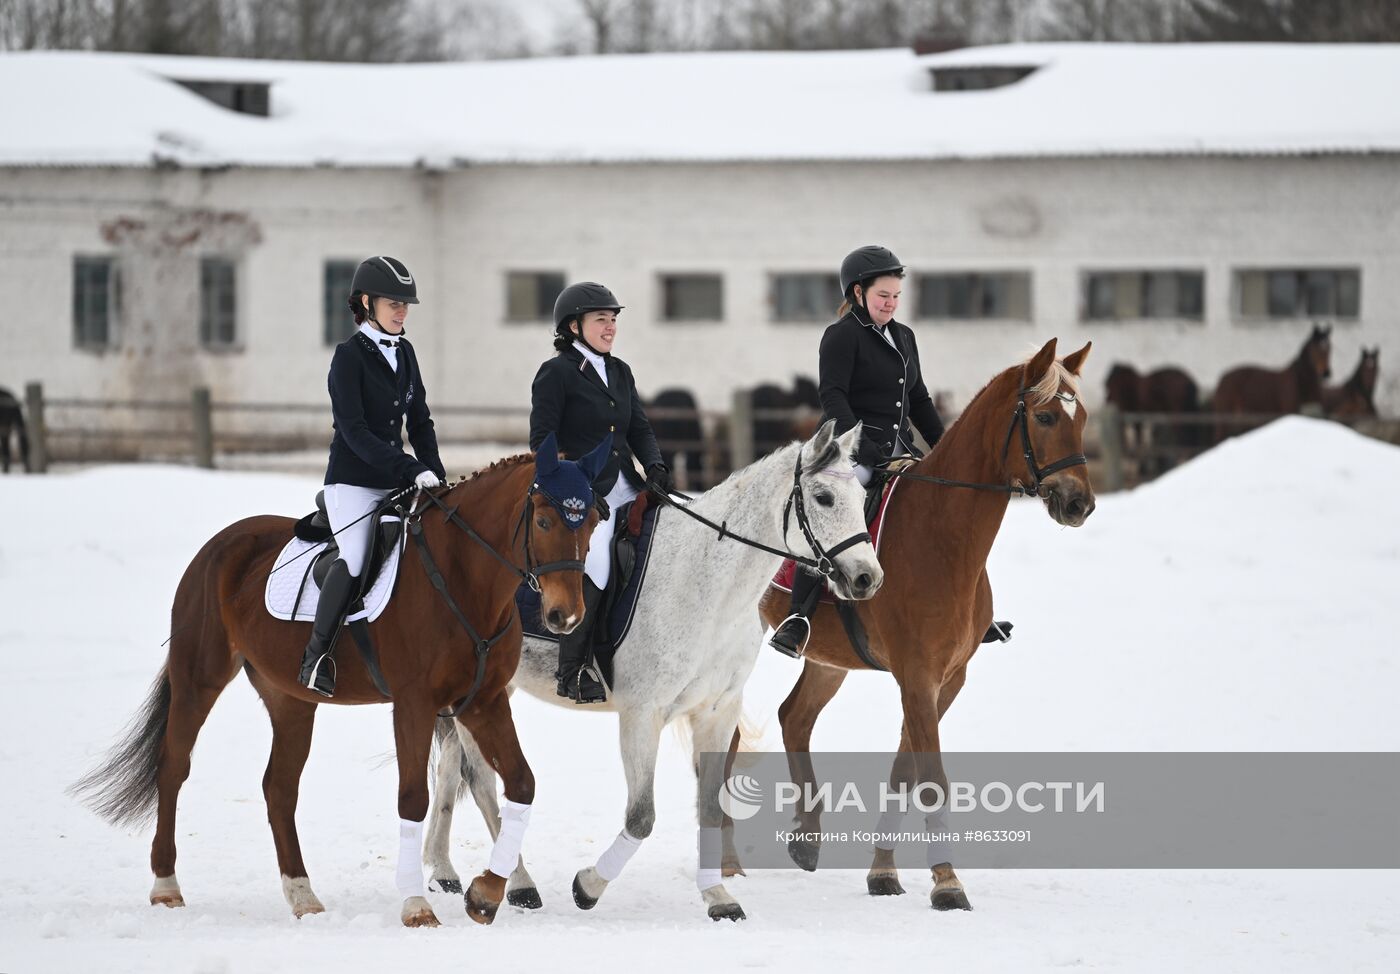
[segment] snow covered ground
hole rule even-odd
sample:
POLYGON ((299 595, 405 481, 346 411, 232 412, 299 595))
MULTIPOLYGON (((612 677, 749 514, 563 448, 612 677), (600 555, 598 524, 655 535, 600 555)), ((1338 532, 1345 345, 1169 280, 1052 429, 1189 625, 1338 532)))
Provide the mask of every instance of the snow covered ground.
MULTIPOLYGON (((328 913, 295 921, 283 900, 259 785, 271 734, 254 694, 241 677, 226 691, 202 733, 181 803, 179 876, 189 907, 178 912, 147 906, 149 832, 111 829, 62 793, 97 757, 137 706, 163 658, 170 599, 187 560, 218 527, 252 512, 304 513, 316 480, 260 473, 210 473, 170 467, 112 467, 48 477, 0 477, 0 501, 10 513, 0 536, 0 805, 5 883, 0 884, 0 971, 379 971, 508 965, 509 970, 622 968, 831 970, 891 965, 1017 972, 1060 967, 1129 970, 1400 970, 1400 884, 1386 871, 962 871, 974 912, 942 915, 929 909, 927 873, 907 870, 905 898, 871 899, 860 872, 759 871, 729 883, 750 917, 739 925, 707 921, 694 886, 693 778, 678 741, 666 734, 659 768, 657 831, 593 913, 578 912, 568 893, 574 871, 591 863, 620 827, 624 798, 613 716, 576 714, 521 699, 515 706, 520 735, 539 782, 526 853, 546 905, 534 913, 506 907, 490 929, 469 922, 456 896, 429 894, 445 926, 436 930, 402 930, 393 880, 397 811, 388 707, 322 708, 298 813, 306 862, 328 913)), ((1015 642, 982 650, 942 735, 949 750, 1400 750, 1400 664, 1383 610, 1400 590, 1400 523, 1392 509, 1400 452, 1331 424, 1292 418, 1231 442, 1132 494, 1105 497, 1084 529, 1060 529, 1032 502, 1012 505, 990 565, 1000 614, 1018 623, 1015 642)), ((815 748, 888 749, 898 743, 898 700, 888 675, 854 675, 817 726, 815 748)), ((748 712, 765 731, 763 747, 778 748, 776 709, 799 669, 792 661, 765 654, 749 687, 748 712)), ((485 868, 487 835, 468 805, 458 815, 454 860, 464 875, 485 868)))

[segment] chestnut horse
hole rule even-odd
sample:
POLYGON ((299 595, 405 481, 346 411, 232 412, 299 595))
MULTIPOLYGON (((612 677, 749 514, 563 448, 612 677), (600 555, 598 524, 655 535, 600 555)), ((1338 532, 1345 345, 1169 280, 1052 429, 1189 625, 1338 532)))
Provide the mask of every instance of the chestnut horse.
POLYGON ((1378 413, 1374 403, 1374 394, 1378 377, 1378 364, 1379 346, 1372 350, 1362 349, 1361 359, 1352 375, 1341 386, 1324 388, 1322 402, 1326 415, 1337 418, 1354 418, 1377 417, 1378 413))
MULTIPOLYGON (((1307 339, 1292 362, 1282 370, 1271 370, 1255 366, 1242 366, 1225 373, 1218 382, 1213 399, 1213 411, 1217 414, 1262 414, 1279 415, 1299 412, 1303 405, 1322 402, 1323 381, 1330 377, 1331 327, 1315 323, 1307 339)), ((1243 431, 1237 423, 1232 426, 1227 420, 1217 425, 1217 441, 1243 431)))
MULTIPOLYGON (((1001 372, 977 395, 933 450, 906 472, 913 477, 898 487, 884 513, 880 557, 886 579, 879 593, 857 606, 873 660, 892 673, 900 688, 904 721, 890 784, 895 791, 931 781, 949 787, 940 756, 939 722, 963 687, 967 666, 992 620, 992 594, 985 566, 1012 494, 1031 491, 1043 498, 1051 517, 1059 524, 1078 527, 1091 515, 1095 504, 1082 453, 1082 436, 1088 414, 1077 399, 1078 379, 1090 344, 1057 362, 1053 338, 1029 361, 1001 372), (942 478, 991 489, 967 489, 919 481, 920 477, 942 478)), ((819 714, 840 688, 848 671, 867 668, 853 649, 833 605, 821 604, 814 615, 802 673, 778 712, 793 783, 804 790, 814 782, 809 753, 812 729, 819 714)), ((938 909, 971 909, 951 862, 933 859, 931 904, 938 909)), ((902 894, 891 850, 877 849, 868 877, 871 895, 902 894)), ((760 615, 774 627, 787 615, 788 594, 771 586, 760 602, 760 615)), ((816 844, 796 841, 788 847, 796 863, 806 869, 815 869, 820 848, 816 844)), ((799 814, 797 832, 820 832, 819 812, 799 814)))
MULTIPOLYGON (((588 498, 581 524, 573 531, 535 478, 571 461, 557 459, 550 439, 538 456, 512 456, 430 497, 416 496, 407 520, 417 557, 404 550, 393 599, 370 628, 391 697, 399 779, 398 810, 401 820, 422 823, 430 800, 426 773, 437 715, 446 708, 453 710, 501 775, 509 801, 529 806, 535 783, 516 737, 506 688, 520 659, 521 629, 513 598, 523 575, 538 578, 545 620, 558 632, 569 632, 583 619, 582 557, 599 516, 588 498)), ((325 911, 307 879, 294 820, 301 774, 309 753, 316 707, 327 701, 296 681, 309 625, 276 620, 264 607, 264 582, 292 532, 293 519, 265 514, 240 520, 212 537, 192 560, 176 589, 169 656, 127 737, 73 789, 110 822, 134 825, 158 817, 150 861, 155 877, 150 903, 176 907, 185 905, 175 874, 175 821, 178 793, 189 772, 195 738, 221 692, 243 668, 265 705, 273 726, 273 741, 263 785, 285 895, 296 917, 325 911)), ((438 922, 424 896, 409 891, 422 886, 421 841, 415 849, 401 841, 398 884, 405 897, 401 917, 405 926, 436 926, 438 922)), ((334 705, 388 703, 342 634, 334 705)), ((486 870, 466 893, 468 916, 489 924, 505 892, 506 878, 486 870)), ((604 460, 602 453, 579 460, 579 473, 590 481, 604 460)))

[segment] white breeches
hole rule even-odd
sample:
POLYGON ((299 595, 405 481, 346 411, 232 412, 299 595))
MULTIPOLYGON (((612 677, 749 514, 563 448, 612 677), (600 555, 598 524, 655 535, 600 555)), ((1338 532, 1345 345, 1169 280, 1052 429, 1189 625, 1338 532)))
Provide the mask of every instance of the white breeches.
POLYGON ((868 486, 873 475, 873 470, 868 466, 861 464, 857 464, 854 469, 855 475, 861 486, 868 486))
POLYGON ((372 533, 375 529, 375 519, 367 517, 391 491, 344 484, 328 484, 323 487, 328 518, 340 549, 340 558, 344 560, 351 575, 358 578, 363 571, 372 533), (346 530, 347 525, 354 525, 346 530))
POLYGON ((591 537, 590 544, 585 560, 585 574, 601 590, 605 590, 610 579, 611 559, 611 543, 617 521, 617 511, 624 505, 637 497, 639 492, 619 473, 616 483, 605 499, 610 511, 609 520, 599 522, 591 537))

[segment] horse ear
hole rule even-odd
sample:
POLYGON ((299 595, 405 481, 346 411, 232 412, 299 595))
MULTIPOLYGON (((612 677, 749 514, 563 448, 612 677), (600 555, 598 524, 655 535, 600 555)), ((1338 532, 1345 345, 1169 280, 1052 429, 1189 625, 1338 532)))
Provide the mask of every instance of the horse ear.
POLYGON ((548 476, 558 469, 559 463, 556 434, 550 431, 536 452, 536 470, 537 476, 548 476))
POLYGON ((1077 376, 1081 375, 1082 367, 1089 353, 1093 343, 1090 341, 1082 348, 1077 351, 1072 353, 1064 358, 1063 363, 1064 367, 1072 374, 1077 376))
POLYGON ((1027 389, 1034 387, 1046 374, 1054 362, 1057 338, 1051 338, 1035 356, 1031 358, 1024 368, 1022 388, 1027 389))
POLYGON ((857 422, 853 428, 839 438, 838 443, 842 457, 853 458, 860 444, 860 439, 863 432, 863 423, 857 422))
POLYGON ((591 451, 578 461, 578 466, 591 483, 598 475, 606 465, 610 454, 613 437, 611 432, 604 436, 603 440, 591 451))

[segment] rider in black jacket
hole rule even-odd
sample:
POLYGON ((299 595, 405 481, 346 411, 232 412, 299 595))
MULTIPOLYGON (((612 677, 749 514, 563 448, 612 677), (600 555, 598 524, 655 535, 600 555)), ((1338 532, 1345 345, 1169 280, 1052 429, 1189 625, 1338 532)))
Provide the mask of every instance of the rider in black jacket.
MULTIPOLYGON (((904 267, 888 248, 866 245, 849 254, 841 264, 840 280, 845 300, 838 320, 827 328, 820 345, 819 392, 825 419, 835 419, 838 435, 862 423, 862 439, 857 451, 857 477, 868 486, 875 467, 898 455, 918 455, 912 430, 917 429, 931 448, 945 429, 923 380, 914 332, 893 318, 900 297, 904 267)), ((800 658, 811 632, 808 618, 822 589, 822 579, 799 568, 794 575, 791 612, 769 640, 774 648, 787 655, 800 658)))
MULTIPOLYGON (((628 365, 611 354, 621 306, 610 290, 600 284, 585 282, 566 287, 555 302, 554 313, 556 355, 542 364, 533 382, 529 445, 535 450, 550 432, 555 432, 561 454, 574 458, 587 454, 606 437, 612 437, 611 456, 593 484, 595 495, 605 498, 608 511, 614 512, 648 486, 660 491, 674 491, 674 483, 663 459, 628 365), (637 474, 634 456, 646 471, 646 480, 637 474)), ((610 514, 594 530, 587 555, 584 584, 585 618, 578 628, 561 638, 557 693, 581 704, 605 700, 605 687, 596 668, 591 665, 592 633, 597 608, 610 576, 610 548, 616 517, 610 514)))
POLYGON ((393 490, 414 484, 424 489, 438 486, 445 477, 416 354, 403 333, 409 305, 418 303, 415 280, 403 263, 391 257, 378 256, 365 259, 354 273, 349 304, 359 329, 336 348, 327 380, 335 428, 323 487, 328 517, 340 551, 323 580, 311 636, 301 662, 299 682, 325 697, 334 696, 334 647, 348 608, 359 590, 375 519, 369 516, 393 490), (417 457, 402 451, 405 434, 417 457))

